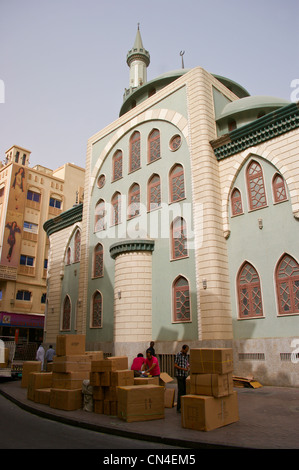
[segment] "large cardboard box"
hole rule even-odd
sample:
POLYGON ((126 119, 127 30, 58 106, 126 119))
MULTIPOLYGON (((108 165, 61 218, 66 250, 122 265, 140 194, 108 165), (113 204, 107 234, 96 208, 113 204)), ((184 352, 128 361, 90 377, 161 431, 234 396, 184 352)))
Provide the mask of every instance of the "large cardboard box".
POLYGON ((83 399, 82 396, 82 389, 76 389, 72 390, 60 389, 52 388, 50 394, 50 407, 52 408, 70 411, 76 410, 82 408, 83 399))
POLYGON ((53 366, 53 372, 66 373, 72 372, 87 371, 91 371, 91 361, 88 355, 82 354, 84 355, 78 355, 56 356, 54 357, 53 366))
POLYGON ((85 355, 87 355, 90 361, 98 360, 102 360, 104 359, 104 355, 103 351, 85 351, 85 355))
POLYGON ((229 395, 233 392, 233 377, 231 372, 226 374, 191 374, 190 379, 190 394, 199 395, 207 395, 217 397, 221 397, 229 395))
POLYGON ((150 384, 155 385, 159 385, 159 377, 138 377, 134 378, 134 385, 145 385, 150 384))
POLYGON ((111 387, 103 387, 104 391, 104 400, 110 401, 114 401, 113 402, 118 400, 118 387, 114 386, 109 386, 111 387))
POLYGON ((191 395, 186 395, 181 397, 181 417, 182 427, 184 428, 203 431, 208 431, 239 421, 237 394, 238 393, 234 392, 226 397, 218 398, 209 396, 191 395))
POLYGON ((162 386, 166 386, 167 383, 171 383, 173 380, 173 378, 166 373, 165 372, 161 372, 163 373, 160 373, 159 380, 159 384, 162 386))
POLYGON ((21 387, 23 388, 27 388, 28 386, 28 378, 30 373, 33 372, 41 372, 41 362, 39 361, 25 361, 24 363, 23 361, 22 372, 22 376, 21 387))
POLYGON ((53 372, 53 379, 52 384, 53 388, 58 389, 63 389, 72 390, 82 388, 82 384, 83 380, 88 380, 89 378, 89 372, 87 371, 83 371, 81 372, 77 372, 61 373, 53 372))
POLYGON ((99 387, 100 385, 100 373, 96 372, 90 372, 89 381, 90 379, 90 385, 94 387, 99 387))
POLYGON ((113 371, 111 372, 110 383, 111 386, 125 386, 134 385, 134 371, 130 370, 119 370, 117 371, 113 371))
POLYGON ((37 403, 41 404, 50 405, 50 400, 51 388, 46 388, 48 389, 39 389, 35 390, 35 397, 34 401, 37 403))
POLYGON ((85 335, 78 335, 71 334, 67 335, 58 335, 56 341, 56 355, 58 356, 79 355, 83 355, 85 352, 85 335))
POLYGON ((37 389, 44 389, 51 388, 52 384, 52 372, 31 372, 28 377, 28 379, 27 398, 30 400, 35 401, 35 393, 37 389))
POLYGON ((100 400, 104 400, 105 392, 105 388, 100 386, 93 386, 93 399, 98 401, 100 400))
POLYGON ((161 419, 165 417, 164 410, 164 387, 153 385, 144 385, 138 386, 134 386, 118 387, 118 417, 127 422, 145 421, 152 420, 161 419))
POLYGON ((173 388, 165 388, 164 391, 164 404, 165 408, 172 408, 174 405, 175 393, 175 389, 173 388))
POLYGON ((108 372, 124 370, 128 370, 128 357, 124 356, 117 357, 115 356, 102 360, 100 360, 92 361, 91 366, 91 371, 94 372, 108 372))
POLYGON ((190 349, 190 370, 191 374, 197 373, 202 374, 210 373, 225 374, 233 371, 233 350, 230 348, 199 348, 197 349, 190 349))
POLYGON ((112 357, 108 357, 107 360, 113 362, 113 368, 110 370, 114 371, 127 370, 128 368, 128 357, 126 356, 114 356, 112 357))

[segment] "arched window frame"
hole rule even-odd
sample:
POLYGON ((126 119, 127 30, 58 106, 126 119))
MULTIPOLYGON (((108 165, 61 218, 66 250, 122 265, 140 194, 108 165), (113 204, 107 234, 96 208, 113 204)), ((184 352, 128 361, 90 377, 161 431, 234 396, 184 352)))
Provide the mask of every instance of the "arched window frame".
POLYGON ((187 278, 183 275, 179 275, 173 282, 172 287, 172 303, 173 307, 172 318, 173 323, 189 323, 192 321, 191 316, 191 301, 190 288, 190 284, 187 278), (186 311, 188 313, 183 315, 187 318, 178 317, 183 313, 179 312, 178 306, 183 303, 181 303, 180 299, 184 299, 185 296, 186 300, 185 299, 186 306, 186 311), (183 283, 182 286, 178 284, 183 283))
POLYGON ((140 132, 136 131, 131 135, 130 140, 130 151, 129 168, 129 172, 132 172, 137 170, 140 169, 141 165, 141 141, 140 132))
POLYGON ((288 200, 287 190, 284 178, 281 174, 277 172, 273 177, 272 182, 272 187, 274 204, 278 204, 280 203, 288 200), (277 182, 279 178, 281 181, 277 182))
POLYGON ((256 160, 251 160, 247 166, 246 170, 247 192, 248 190, 249 210, 251 211, 258 210, 264 207, 267 207, 267 201, 266 188, 264 178, 262 165, 256 160), (260 197, 262 198, 260 203, 256 196, 253 192, 253 184, 255 189, 255 193, 260 193, 260 197), (253 174, 250 174, 251 168, 255 165, 259 170, 253 174), (256 189, 257 185, 259 187, 258 192, 256 189), (257 201, 257 203, 254 202, 257 201))
POLYGON ((148 181, 148 210, 149 212, 153 210, 157 209, 161 207, 161 179, 159 175, 157 174, 153 174, 148 181))
POLYGON ((115 192, 111 199, 111 226, 117 225, 121 223, 121 195, 119 192, 115 192))
POLYGON ((72 307, 71 300, 69 295, 65 295, 62 306, 61 331, 70 331, 71 329, 71 321, 72 307))
POLYGON ((98 243, 95 247, 94 249, 93 260, 93 278, 99 278, 104 276, 104 249, 102 244, 98 243))
POLYGON ((81 233, 79 229, 78 229, 75 234, 74 243, 74 263, 80 262, 81 250, 81 233))
POLYGON ((93 295, 91 299, 90 323, 90 328, 102 328, 103 322, 103 297, 102 293, 98 290, 96 290, 93 295), (99 319, 96 323, 95 318, 96 314, 99 315, 99 319), (100 309, 100 312, 96 311, 96 307, 100 309))
POLYGON ((161 157, 161 147, 160 136, 160 132, 159 130, 155 128, 150 133, 148 137, 148 163, 152 163, 160 159, 161 157))
POLYGON ((188 257, 187 238, 187 225, 185 219, 182 217, 177 217, 171 224, 171 260, 177 260, 188 257))
POLYGON ((123 174, 123 153, 121 150, 117 150, 114 154, 112 160, 112 181, 116 181, 122 178, 123 174))
POLYGON ((106 205, 104 200, 100 199, 97 203, 95 207, 94 220, 94 232, 98 232, 106 229, 106 205))
POLYGON ((172 168, 169 173, 169 181, 170 199, 170 203, 172 203, 177 202, 186 198, 185 189, 185 183, 184 168, 182 164, 178 163, 172 167, 172 168))
POLYGON ((275 273, 276 289, 278 305, 278 312, 280 316, 290 315, 295 314, 299 315, 299 265, 295 258, 288 254, 284 253, 279 260, 276 267, 275 273), (283 278, 280 272, 282 268, 283 263, 287 263, 286 267, 290 266, 290 261, 294 265, 290 268, 295 269, 295 275, 285 275, 283 278), (290 309, 287 312, 284 307, 288 304, 290 309), (284 305, 285 306, 281 305, 283 300, 284 305), (297 296, 298 300, 295 300, 297 296))
POLYGON ((240 189, 236 187, 232 189, 231 196, 231 211, 232 217, 238 216, 244 214, 242 199, 242 195, 240 189))
POLYGON ((129 190, 128 197, 128 211, 127 218, 130 219, 140 215, 140 187, 138 183, 133 183, 130 188, 129 190))
POLYGON ((255 318, 259 318, 263 317, 263 305, 261 285, 260 278, 258 273, 256 269, 252 264, 247 261, 245 261, 240 268, 237 277, 237 284, 239 319, 255 318), (241 278, 248 273, 254 276, 254 280, 250 282, 243 282, 241 278), (248 314, 244 313, 245 304, 244 300, 246 300, 248 308, 248 314), (256 313, 256 306, 258 306, 260 311, 259 313, 256 313), (247 272, 244 272, 245 268, 247 272))

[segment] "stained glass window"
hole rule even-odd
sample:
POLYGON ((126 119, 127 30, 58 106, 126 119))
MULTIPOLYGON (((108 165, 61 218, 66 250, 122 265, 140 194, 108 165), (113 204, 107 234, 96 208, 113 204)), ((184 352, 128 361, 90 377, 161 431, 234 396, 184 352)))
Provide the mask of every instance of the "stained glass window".
POLYGON ((148 186, 148 210, 150 211, 155 209, 161 206, 161 188, 160 179, 159 175, 153 175, 149 181, 148 186))
POLYGON ((150 133, 148 140, 148 162, 151 163, 155 161, 160 158, 160 134, 159 130, 155 129, 150 133))
POLYGON ((69 296, 67 295, 64 300, 63 307, 62 329, 63 330, 68 330, 70 329, 71 313, 71 304, 69 296))
POLYGON ((188 256, 187 242, 186 227, 186 223, 184 219, 179 217, 174 220, 172 227, 172 259, 179 259, 188 256))
POLYGON ((128 214, 128 218, 132 218, 140 214, 140 188, 138 184, 134 183, 131 187, 129 191, 129 201, 128 214))
POLYGON ((170 149, 173 151, 177 150, 181 145, 181 137, 180 135, 176 135, 172 137, 170 141, 170 149))
POLYGON ((99 244, 97 244, 94 250, 94 268, 93 277, 102 277, 103 275, 104 268, 103 259, 103 246, 100 242, 99 244))
POLYGON ((259 163, 253 160, 247 168, 247 179, 249 198, 250 208, 251 210, 258 209, 267 205, 265 188, 263 176, 262 169, 259 163))
POLYGON ((276 203, 281 202, 287 200, 287 194, 285 184, 283 177, 279 174, 278 173, 274 176, 273 181, 273 188, 274 202, 276 203))
POLYGON ((174 322, 181 322, 190 321, 190 301, 189 284, 186 278, 182 276, 178 277, 173 285, 173 291, 174 313, 174 322))
POLYGON ((80 230, 77 230, 76 234, 75 235, 75 257, 74 261, 75 263, 80 261, 81 243, 81 235, 80 230))
POLYGON ((231 198, 231 202, 232 214, 233 216, 243 214, 242 200, 240 191, 236 188, 232 191, 231 198))
POLYGON ((130 139, 130 171, 132 171, 136 170, 140 168, 140 133, 136 130, 132 135, 130 139))
POLYGON ((276 276, 277 289, 279 305, 279 314, 299 313, 299 266, 297 262, 292 257, 288 255, 284 255, 279 264, 277 269, 276 276))
POLYGON ((171 202, 175 202, 185 198, 184 176, 184 171, 182 165, 178 164, 171 170, 170 175, 170 196, 171 202))
POLYGON ((117 180, 121 178, 122 178, 122 151, 119 150, 114 154, 113 159, 113 181, 117 180))
POLYGON ((92 327, 96 328, 100 328, 102 325, 102 294, 98 291, 94 294, 93 298, 92 307, 92 327))
POLYGON ((239 273, 238 280, 239 308, 239 318, 246 318, 259 317, 263 315, 263 311, 260 281, 258 274, 255 268, 249 263, 245 262, 241 269, 239 273))

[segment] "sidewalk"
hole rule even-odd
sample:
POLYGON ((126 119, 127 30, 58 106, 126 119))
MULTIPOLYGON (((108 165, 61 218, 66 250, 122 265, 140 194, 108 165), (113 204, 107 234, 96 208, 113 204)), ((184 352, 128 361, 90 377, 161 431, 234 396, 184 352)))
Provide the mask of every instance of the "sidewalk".
POLYGON ((143 422, 127 423, 115 417, 88 412, 83 410, 65 411, 53 409, 46 405, 37 404, 27 399, 27 389, 21 388, 21 382, 17 380, 4 383, 0 383, 0 393, 17 404, 24 409, 47 418, 96 431, 144 440, 193 449, 200 448, 234 448, 267 449, 299 449, 299 389, 294 388, 264 387, 258 389, 242 388, 235 389, 238 393, 239 415, 239 422, 208 432, 193 431, 181 428, 181 415, 177 413, 175 408, 165 409, 165 419, 143 422))

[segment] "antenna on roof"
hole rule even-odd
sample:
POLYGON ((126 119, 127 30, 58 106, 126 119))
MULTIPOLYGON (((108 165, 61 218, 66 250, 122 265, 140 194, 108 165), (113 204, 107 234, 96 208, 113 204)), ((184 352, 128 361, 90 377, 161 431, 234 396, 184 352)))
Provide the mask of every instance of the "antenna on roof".
POLYGON ((184 63, 183 56, 185 53, 185 51, 180 51, 180 55, 182 59, 182 69, 184 69, 184 63))

